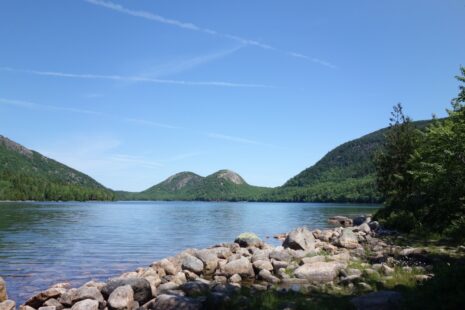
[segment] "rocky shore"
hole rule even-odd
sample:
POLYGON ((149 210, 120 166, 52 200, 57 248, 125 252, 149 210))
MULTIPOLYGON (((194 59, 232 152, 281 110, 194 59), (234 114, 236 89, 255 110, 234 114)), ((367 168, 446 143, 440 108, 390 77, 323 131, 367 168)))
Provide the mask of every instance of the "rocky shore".
MULTIPOLYGON (((59 283, 32 297, 18 308, 22 310, 84 310, 111 309, 118 310, 153 309, 252 309, 252 299, 267 291, 281 294, 292 293, 294 297, 282 304, 282 309, 295 309, 298 297, 304 302, 319 294, 339 296, 350 296, 350 306, 360 309, 391 309, 400 304, 401 294, 391 290, 379 290, 379 283, 386 287, 399 281, 423 281, 432 278, 431 267, 424 258, 425 249, 399 246, 388 242, 382 237, 387 233, 367 215, 353 219, 335 216, 328 221, 338 226, 332 229, 312 230, 302 227, 285 234, 275 236, 283 241, 281 246, 273 246, 262 241, 254 233, 242 233, 231 243, 218 244, 206 249, 188 249, 174 256, 154 262, 148 267, 142 267, 105 282, 91 281, 78 288, 71 288, 68 283, 59 283)), ((0 277, 0 310, 16 310, 16 303, 7 297, 5 283, 0 277)))

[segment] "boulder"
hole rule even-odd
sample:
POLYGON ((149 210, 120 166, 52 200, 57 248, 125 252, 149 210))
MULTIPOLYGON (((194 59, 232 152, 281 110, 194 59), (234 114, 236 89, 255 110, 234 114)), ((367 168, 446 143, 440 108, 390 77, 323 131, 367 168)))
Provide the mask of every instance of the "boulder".
POLYGON ((130 285, 133 290, 134 294, 134 300, 140 304, 144 304, 149 301, 152 297, 152 290, 150 284, 146 279, 142 278, 125 278, 127 279, 116 278, 108 281, 106 286, 101 291, 104 296, 108 298, 113 291, 118 287, 128 285, 130 285))
POLYGON ((98 301, 91 299, 87 299, 78 302, 72 306, 71 310, 97 310, 99 309, 99 305, 98 301))
POLYGON ((351 299, 351 303, 358 309, 363 310, 385 310, 396 309, 400 308, 400 304, 402 296, 399 292, 391 291, 377 291, 379 292, 374 292, 351 299))
POLYGON ((315 250, 315 239, 312 233, 308 229, 304 227, 300 227, 290 232, 287 236, 283 243, 283 248, 290 248, 294 250, 315 250))
POLYGON ((270 261, 266 260, 258 260, 254 262, 253 263, 253 267, 258 270, 267 270, 271 271, 274 269, 273 266, 270 261))
POLYGON ((369 233, 371 232, 371 228, 370 227, 367 223, 364 223, 362 224, 357 227, 357 230, 368 234, 369 233))
POLYGON ((0 302, 6 301, 8 298, 6 288, 6 283, 2 277, 0 277, 0 302))
POLYGON ((240 283, 242 280, 241 276, 239 274, 235 274, 229 278, 229 282, 234 283, 240 283))
POLYGON ((126 286, 121 286, 115 289, 110 295, 108 299, 109 306, 113 309, 122 310, 131 310, 132 306, 134 302, 134 293, 131 286, 129 285, 124 285, 126 286))
POLYGON ((247 258, 243 257, 242 258, 235 260, 232 261, 225 264, 222 271, 228 276, 231 276, 235 274, 240 274, 238 275, 249 277, 254 276, 254 273, 253 268, 251 263, 247 258))
POLYGON ((95 300, 99 302, 100 305, 103 305, 104 301, 104 299, 100 291, 95 287, 89 287, 83 286, 78 289, 72 301, 74 303, 82 300, 89 299, 95 300))
POLYGON ((339 239, 339 245, 342 247, 349 249, 354 249, 358 247, 359 245, 357 236, 354 234, 352 229, 350 228, 344 228, 341 235, 339 239))
POLYGON ((232 255, 233 254, 230 248, 226 247, 214 247, 207 250, 217 255, 218 258, 222 259, 226 259, 232 255))
POLYGON ((196 296, 203 295, 207 293, 209 289, 208 285, 200 281, 190 281, 192 282, 187 282, 179 287, 187 296, 196 296))
POLYGON ((163 294, 163 295, 158 296, 151 309, 154 310, 195 310, 202 309, 202 303, 195 299, 187 297, 170 295, 163 294))
POLYGON ((56 310, 60 310, 64 309, 64 306, 57 300, 53 298, 52 298, 48 300, 42 305, 47 306, 54 307, 55 309, 56 310))
POLYGON ((62 294, 61 295, 58 299, 59 302, 64 305, 70 307, 73 305, 73 300, 75 300, 77 293, 78 290, 75 288, 71 288, 73 289, 70 289, 66 292, 62 294))
POLYGON ((167 259, 162 259, 159 263, 160 266, 164 269, 165 273, 169 275, 173 275, 177 273, 179 271, 173 263, 167 259))
POLYGON ((278 248, 274 250, 269 254, 270 259, 275 260, 287 262, 291 261, 293 257, 289 252, 287 249, 278 249, 278 248))
POLYGON ((279 282, 280 280, 276 276, 272 275, 272 273, 268 270, 263 269, 263 270, 260 271, 258 275, 259 275, 259 279, 260 278, 267 282, 275 284, 279 282))
POLYGON ((250 232, 245 232, 236 237, 235 241, 234 242, 239 244, 242 247, 260 247, 263 243, 259 237, 255 234, 250 232))
POLYGON ((43 306, 38 309, 39 310, 56 310, 56 307, 54 306, 43 306))
POLYGON ((219 260, 217 255, 215 252, 208 249, 203 249, 205 250, 200 250, 195 252, 195 256, 203 262, 205 274, 213 274, 217 268, 219 260))
POLYGON ((55 288, 50 288, 45 291, 41 292, 38 294, 32 297, 25 302, 25 305, 30 306, 37 309, 38 308, 43 305, 43 303, 47 300, 51 298, 56 298, 60 296, 61 295, 61 291, 59 289, 55 288))
POLYGON ((372 231, 375 231, 379 229, 380 227, 380 226, 379 222, 375 221, 371 221, 373 222, 368 223, 369 226, 372 231))
POLYGON ((199 259, 191 255, 185 255, 183 259, 182 260, 182 269, 191 271, 197 274, 201 274, 204 268, 204 266, 203 262, 199 259))
POLYGON ((324 283, 329 282, 335 279, 338 275, 340 270, 346 267, 346 265, 336 262, 314 262, 316 263, 305 264, 296 269, 294 272, 295 277, 302 279, 306 279, 311 282, 318 283, 324 283))
POLYGON ((0 302, 0 310, 15 310, 16 308, 16 303, 12 300, 6 300, 2 302, 0 302))

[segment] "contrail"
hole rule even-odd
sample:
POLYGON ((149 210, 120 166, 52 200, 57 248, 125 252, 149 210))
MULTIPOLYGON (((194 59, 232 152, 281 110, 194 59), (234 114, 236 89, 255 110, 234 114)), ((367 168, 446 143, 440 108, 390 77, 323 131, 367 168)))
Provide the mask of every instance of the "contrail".
POLYGON ((147 11, 132 10, 123 6, 109 1, 95 0, 83 0, 86 2, 135 17, 142 18, 155 22, 161 23, 187 30, 201 32, 211 35, 225 38, 239 42, 245 45, 253 46, 268 50, 276 51, 291 57, 303 59, 332 69, 338 68, 335 65, 327 61, 297 53, 280 49, 270 45, 261 42, 230 34, 222 33, 211 29, 198 26, 194 24, 164 17, 147 11))

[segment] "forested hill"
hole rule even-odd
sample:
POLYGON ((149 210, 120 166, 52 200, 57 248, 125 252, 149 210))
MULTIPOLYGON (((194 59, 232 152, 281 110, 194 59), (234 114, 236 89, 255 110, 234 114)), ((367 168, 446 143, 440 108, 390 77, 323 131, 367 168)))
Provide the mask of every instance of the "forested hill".
MULTIPOLYGON (((377 150, 383 145, 388 128, 384 128, 343 144, 332 150, 314 165, 306 169, 286 182, 283 186, 275 189, 271 192, 265 195, 264 200, 285 201, 325 201, 348 202, 379 202, 382 198, 376 189, 375 180, 375 176, 374 157, 377 150)), ((425 128, 431 121, 418 121, 413 124, 419 129, 425 128)))
POLYGON ((189 200, 212 201, 255 201, 260 199, 266 191, 271 190, 268 188, 258 187, 247 184, 243 178, 235 172, 228 170, 221 170, 206 177, 203 177, 191 172, 182 172, 174 175, 162 182, 144 191, 137 193, 117 192, 118 199, 155 200, 189 200))
POLYGON ((0 135, 0 200, 49 200, 53 201, 58 200, 112 200, 114 197, 114 193, 100 184, 90 177, 80 172, 29 149, 5 137, 0 135))

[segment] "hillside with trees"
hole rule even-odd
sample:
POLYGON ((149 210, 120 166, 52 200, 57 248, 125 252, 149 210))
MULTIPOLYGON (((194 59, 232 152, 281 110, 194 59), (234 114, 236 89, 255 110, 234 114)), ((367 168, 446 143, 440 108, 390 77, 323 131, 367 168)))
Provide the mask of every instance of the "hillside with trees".
POLYGON ((64 201, 71 200, 83 201, 86 200, 110 200, 114 199, 114 193, 100 184, 90 177, 80 172, 49 158, 42 155, 10 140, 6 137, 0 136, 0 200, 20 200, 55 201, 60 200, 64 201))

